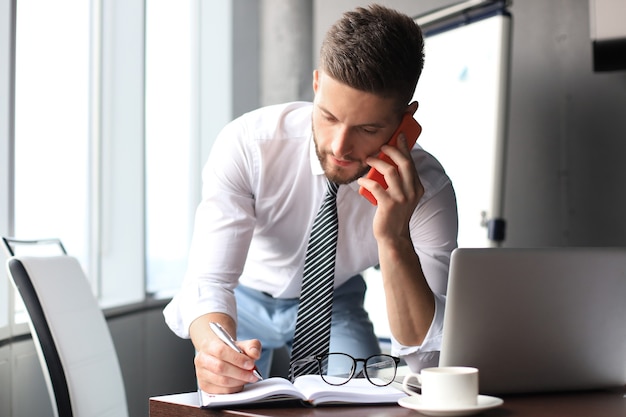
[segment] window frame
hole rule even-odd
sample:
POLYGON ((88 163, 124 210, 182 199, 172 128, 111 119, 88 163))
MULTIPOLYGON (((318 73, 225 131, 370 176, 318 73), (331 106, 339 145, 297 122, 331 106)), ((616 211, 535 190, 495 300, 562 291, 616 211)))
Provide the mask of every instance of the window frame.
MULTIPOLYGON (((0 232, 8 234, 12 232, 13 214, 14 177, 13 173, 14 123, 15 47, 16 0, 0 0, 0 232)), ((9 280, 5 266, 6 258, 4 251, 0 249, 2 265, 0 269, 0 305, 6 305, 8 309, 0 311, 0 340, 7 338, 17 329, 13 329, 13 306, 14 292, 9 280)))

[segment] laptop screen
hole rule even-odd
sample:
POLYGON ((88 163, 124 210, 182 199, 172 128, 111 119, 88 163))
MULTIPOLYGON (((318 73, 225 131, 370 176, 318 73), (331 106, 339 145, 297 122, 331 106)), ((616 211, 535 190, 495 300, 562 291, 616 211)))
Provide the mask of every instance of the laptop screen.
POLYGON ((452 253, 440 366, 465 365, 479 368, 481 393, 505 393, 577 390, 622 386, 626 383, 626 248, 553 248, 535 249, 485 248, 475 249, 461 248, 452 253))

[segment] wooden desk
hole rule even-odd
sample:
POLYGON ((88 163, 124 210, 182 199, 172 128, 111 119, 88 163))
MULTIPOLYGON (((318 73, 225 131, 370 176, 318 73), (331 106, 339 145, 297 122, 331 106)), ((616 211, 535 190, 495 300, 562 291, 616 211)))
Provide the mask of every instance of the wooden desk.
MULTIPOLYGON (((312 408, 301 407, 293 408, 278 407, 250 408, 241 408, 229 410, 211 410, 198 408, 197 392, 150 398, 150 417, 226 417, 233 416, 256 417, 325 417, 329 416, 350 417, 418 417, 422 415, 416 411, 404 408, 398 405, 372 406, 328 406, 312 408)), ((479 416, 492 417, 626 417, 626 389, 610 391, 599 391, 579 393, 569 393, 502 396, 504 404, 500 407, 482 412, 479 416)))

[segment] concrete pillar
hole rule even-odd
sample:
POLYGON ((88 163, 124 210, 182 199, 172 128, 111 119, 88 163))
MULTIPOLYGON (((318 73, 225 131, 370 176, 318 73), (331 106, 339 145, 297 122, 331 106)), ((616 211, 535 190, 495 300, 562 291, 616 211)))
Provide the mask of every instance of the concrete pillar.
POLYGON ((298 100, 312 100, 313 42, 313 0, 261 0, 260 46, 261 50, 260 57, 261 62, 260 67, 261 74, 260 99, 261 105, 267 105, 298 100))

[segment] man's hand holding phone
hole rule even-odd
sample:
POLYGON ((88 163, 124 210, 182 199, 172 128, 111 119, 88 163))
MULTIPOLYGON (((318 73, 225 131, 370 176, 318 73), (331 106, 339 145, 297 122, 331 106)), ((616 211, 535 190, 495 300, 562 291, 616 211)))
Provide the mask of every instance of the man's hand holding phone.
MULTIPOLYGON (((393 134, 390 140, 387 144, 389 146, 398 147, 398 139, 401 133, 404 136, 409 150, 414 146, 422 130, 421 126, 413 117, 412 113, 405 113, 399 126, 393 134)), ((388 186, 383 175, 379 171, 372 167, 365 178, 370 179, 375 181, 387 191, 388 186)), ((371 191, 363 186, 361 186, 358 192, 374 205, 377 205, 377 200, 371 192, 371 191)), ((379 159, 393 166, 397 169, 397 166, 393 160, 387 155, 381 151, 378 156, 379 159)))

